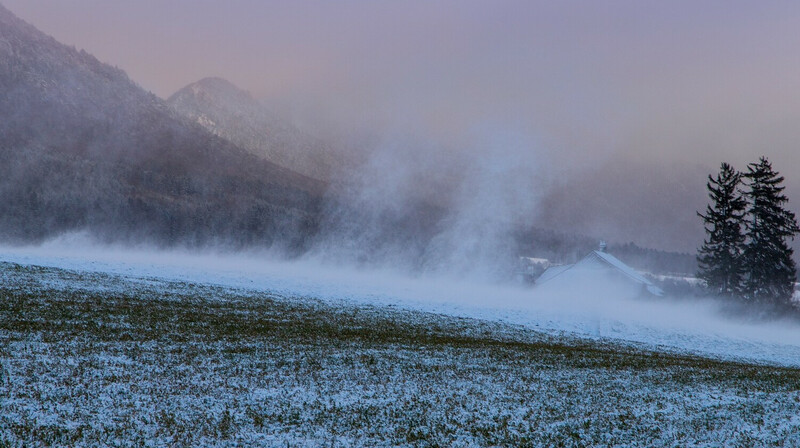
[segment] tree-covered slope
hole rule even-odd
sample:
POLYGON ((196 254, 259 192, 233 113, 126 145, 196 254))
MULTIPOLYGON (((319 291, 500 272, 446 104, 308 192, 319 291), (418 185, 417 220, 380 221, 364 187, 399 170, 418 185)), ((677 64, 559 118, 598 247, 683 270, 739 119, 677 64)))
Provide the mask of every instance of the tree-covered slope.
POLYGON ((0 238, 30 241, 77 229, 90 229, 110 239, 147 239, 159 242, 201 243, 219 239, 241 243, 281 241, 296 247, 314 229, 323 184, 256 157, 176 114, 161 100, 136 85, 122 71, 102 63, 90 55, 58 43, 0 6, 0 197, 0 238))

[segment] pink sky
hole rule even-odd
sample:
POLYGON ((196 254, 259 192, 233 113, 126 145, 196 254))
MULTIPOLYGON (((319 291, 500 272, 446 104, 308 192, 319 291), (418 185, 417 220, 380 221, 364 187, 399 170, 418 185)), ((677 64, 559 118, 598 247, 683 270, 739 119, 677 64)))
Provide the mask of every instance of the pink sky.
POLYGON ((577 156, 623 151, 647 158, 686 159, 715 165, 724 158, 740 164, 766 152, 782 167, 799 160, 800 125, 800 2, 695 2, 589 1, 543 2, 447 1, 439 2, 307 1, 203 0, 3 0, 6 8, 63 42, 88 50, 100 59, 124 69, 139 84, 164 98, 183 86, 206 76, 221 76, 254 93, 341 126, 401 129, 413 133, 432 133, 455 141, 482 123, 510 123, 556 150, 577 156))

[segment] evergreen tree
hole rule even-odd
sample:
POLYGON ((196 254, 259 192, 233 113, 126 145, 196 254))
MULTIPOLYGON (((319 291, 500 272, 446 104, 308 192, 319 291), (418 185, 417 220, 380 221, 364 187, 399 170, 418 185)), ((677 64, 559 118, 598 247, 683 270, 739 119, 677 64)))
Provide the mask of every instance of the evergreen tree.
POLYGON ((705 214, 697 213, 703 220, 707 237, 698 252, 699 278, 705 281, 707 288, 717 294, 727 296, 739 296, 743 285, 744 269, 742 259, 745 238, 742 232, 744 225, 744 218, 747 205, 739 190, 741 174, 727 163, 722 163, 720 171, 715 179, 709 174, 707 186, 711 203, 707 207, 705 214))
POLYGON ((792 296, 796 279, 796 267, 792 257, 793 249, 788 246, 787 241, 800 231, 794 214, 783 207, 788 198, 782 194, 785 187, 780 185, 785 179, 774 171, 768 159, 762 156, 758 162, 749 164, 747 173, 743 175, 748 181, 750 189, 747 194, 750 203, 749 214, 750 218, 747 228, 748 241, 744 253, 745 269, 747 273, 745 283, 745 295, 751 300, 779 305, 789 305, 792 296))

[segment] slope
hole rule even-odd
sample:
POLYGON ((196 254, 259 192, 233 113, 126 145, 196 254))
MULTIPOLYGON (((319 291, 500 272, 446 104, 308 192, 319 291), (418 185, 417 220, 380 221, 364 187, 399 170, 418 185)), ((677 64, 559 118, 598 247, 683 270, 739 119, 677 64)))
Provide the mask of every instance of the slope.
POLYGON ((609 340, 592 340, 569 334, 550 335, 523 325, 406 309, 403 302, 376 303, 363 295, 350 300, 332 300, 265 287, 256 289, 145 275, 140 270, 111 275, 71 266, 68 270, 4 262, 8 258, 0 254, 0 395, 4 398, 0 422, 0 446, 103 446, 111 444, 130 446, 542 446, 796 446, 800 441, 800 370, 654 350, 609 340))
POLYGON ((166 101, 174 110, 204 127, 214 134, 229 140, 257 156, 311 177, 327 180, 331 174, 331 170, 340 163, 330 146, 323 142, 301 131, 286 120, 282 120, 249 94, 226 80, 219 78, 206 78, 182 88, 166 101))
POLYGON ((109 240, 148 240, 166 243, 202 244, 219 240, 240 244, 280 242, 293 247, 301 246, 306 236, 314 231, 323 184, 253 156, 174 113, 164 102, 136 85, 122 71, 102 63, 90 55, 58 43, 0 6, 0 197, 0 238, 21 241, 39 240, 69 230, 88 229, 109 240))

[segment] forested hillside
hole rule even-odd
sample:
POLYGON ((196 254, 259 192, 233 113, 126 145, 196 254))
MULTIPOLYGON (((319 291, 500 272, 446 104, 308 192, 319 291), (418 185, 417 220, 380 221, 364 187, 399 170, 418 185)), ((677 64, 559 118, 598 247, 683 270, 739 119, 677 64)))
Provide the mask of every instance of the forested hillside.
POLYGON ((219 241, 241 244, 256 242, 268 244, 278 239, 293 248, 301 247, 307 235, 314 231, 323 184, 258 158, 172 112, 164 102, 133 83, 124 72, 98 61, 91 55, 60 44, 0 7, 0 197, 0 237, 20 241, 33 241, 74 229, 89 229, 109 240, 147 239, 157 242, 198 244, 219 241))

